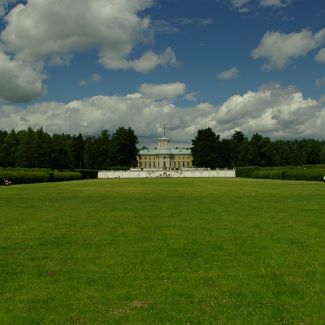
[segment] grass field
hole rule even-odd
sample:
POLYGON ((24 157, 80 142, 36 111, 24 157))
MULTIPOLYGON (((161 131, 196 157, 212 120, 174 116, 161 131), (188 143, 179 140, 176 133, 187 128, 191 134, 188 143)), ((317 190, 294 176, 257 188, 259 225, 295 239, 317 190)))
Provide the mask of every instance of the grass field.
POLYGON ((0 187, 0 324, 314 324, 325 325, 325 184, 313 182, 272 181, 243 179, 146 179, 142 180, 99 180, 0 187))

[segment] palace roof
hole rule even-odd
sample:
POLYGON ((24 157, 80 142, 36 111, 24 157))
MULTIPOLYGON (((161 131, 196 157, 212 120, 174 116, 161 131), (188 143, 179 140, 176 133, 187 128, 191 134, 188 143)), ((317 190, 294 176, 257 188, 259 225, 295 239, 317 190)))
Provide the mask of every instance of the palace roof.
POLYGON ((140 150, 139 154, 140 156, 153 155, 153 156, 160 155, 164 155, 168 156, 175 155, 191 155, 191 149, 187 148, 171 148, 170 145, 170 140, 164 136, 165 137, 160 138, 159 140, 158 147, 151 149, 144 149, 140 150))
POLYGON ((190 155, 191 153, 191 149, 177 148, 165 148, 157 147, 159 148, 149 149, 144 149, 140 150, 139 154, 140 156, 143 155, 190 155))

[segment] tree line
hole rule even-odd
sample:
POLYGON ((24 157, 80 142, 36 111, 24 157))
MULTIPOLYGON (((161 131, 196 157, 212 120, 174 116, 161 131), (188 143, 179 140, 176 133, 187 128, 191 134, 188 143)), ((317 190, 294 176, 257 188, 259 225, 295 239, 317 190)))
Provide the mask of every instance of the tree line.
POLYGON ((47 168, 56 169, 60 170, 67 169, 110 169, 118 166, 131 167, 137 166, 137 157, 138 151, 137 147, 138 139, 134 132, 131 128, 120 127, 111 135, 108 130, 104 130, 97 136, 90 136, 62 134, 56 134, 50 135, 41 128, 36 130, 30 128, 16 132, 14 129, 10 132, 0 130, 0 167, 47 168))
POLYGON ((218 135, 210 128, 199 130, 192 142, 193 165, 197 167, 221 168, 228 167, 257 166, 298 166, 310 164, 325 164, 325 141, 321 141, 313 139, 289 140, 276 140, 272 141, 269 137, 265 137, 256 133, 249 139, 240 131, 236 131, 230 139, 220 139, 220 135, 218 135))
MULTIPOLYGON (((61 134, 48 135, 42 128, 35 130, 30 128, 16 132, 15 129, 9 132, 0 130, 0 167, 48 168, 61 170, 66 169, 92 169, 101 170, 122 167, 136 167, 138 151, 137 147, 138 139, 132 128, 119 127, 112 135, 108 130, 104 130, 97 136, 92 136, 61 134)), ((253 135, 250 139, 240 131, 236 131, 230 139, 222 139, 210 128, 198 130, 192 142, 193 166, 198 167, 221 168, 227 167, 260 166, 284 166, 291 165, 295 166, 311 164, 325 164, 325 141, 312 139, 290 140, 272 140, 257 133, 253 135)))

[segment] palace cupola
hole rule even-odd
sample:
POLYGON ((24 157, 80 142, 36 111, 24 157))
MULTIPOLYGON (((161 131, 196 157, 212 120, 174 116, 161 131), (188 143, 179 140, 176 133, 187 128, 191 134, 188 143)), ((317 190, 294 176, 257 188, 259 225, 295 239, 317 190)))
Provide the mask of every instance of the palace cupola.
POLYGON ((159 139, 159 148, 170 148, 170 140, 168 138, 164 137, 163 137, 159 139))

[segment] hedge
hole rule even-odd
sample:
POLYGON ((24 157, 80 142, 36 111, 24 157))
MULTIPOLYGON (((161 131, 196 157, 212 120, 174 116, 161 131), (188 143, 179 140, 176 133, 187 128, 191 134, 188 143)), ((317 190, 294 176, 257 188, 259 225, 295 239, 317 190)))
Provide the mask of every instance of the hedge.
POLYGON ((13 184, 37 183, 45 182, 49 181, 50 177, 50 175, 49 174, 44 172, 24 171, 1 170, 0 170, 0 180, 8 179, 12 181, 13 184))
POLYGON ((83 178, 81 173, 77 172, 55 172, 57 171, 50 173, 50 181, 53 182, 64 181, 79 180, 83 178))
POLYGON ((240 167, 236 168, 236 175, 237 177, 252 178, 254 172, 262 168, 263 167, 253 166, 250 166, 246 167, 240 167))
POLYGON ((301 180, 318 181, 322 181, 325 175, 325 168, 323 169, 297 169, 289 170, 284 172, 284 179, 293 180, 301 180))
POLYGON ((70 180, 79 180, 83 178, 82 174, 78 172, 69 172, 47 171, 34 171, 20 170, 0 169, 0 185, 4 179, 10 180, 14 184, 38 183, 47 182, 69 181, 70 180))
POLYGON ((236 169, 236 176, 239 177, 249 178, 266 179, 275 179, 296 180, 319 181, 324 180, 325 173, 325 169, 324 165, 313 166, 309 165, 310 166, 299 166, 301 167, 290 166, 282 167, 284 166, 276 167, 258 167, 254 166, 250 167, 241 167, 236 169))
POLYGON ((52 170, 49 168, 34 168, 16 167, 0 167, 0 171, 8 171, 25 172, 49 172, 52 170))
POLYGON ((283 177, 284 171, 280 170, 265 170, 261 169, 253 172, 252 177, 252 178, 263 179, 283 179, 283 177))

